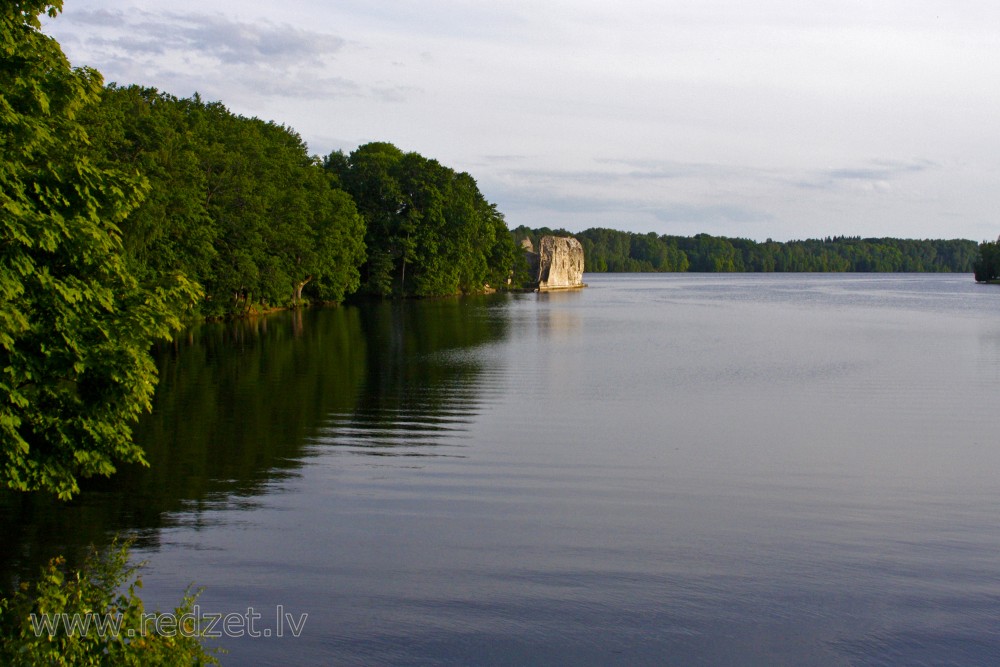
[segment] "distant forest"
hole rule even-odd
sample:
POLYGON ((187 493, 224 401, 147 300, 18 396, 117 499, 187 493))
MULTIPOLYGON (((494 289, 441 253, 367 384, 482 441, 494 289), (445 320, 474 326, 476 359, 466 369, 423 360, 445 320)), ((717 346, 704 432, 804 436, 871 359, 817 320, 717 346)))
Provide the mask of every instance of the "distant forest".
POLYGON ((638 233, 601 228, 592 228, 573 234, 564 230, 534 229, 521 226, 510 232, 517 243, 528 237, 535 245, 543 235, 574 236, 584 247, 586 272, 952 272, 970 273, 980 256, 980 245, 970 240, 917 240, 886 238, 837 237, 781 242, 768 240, 764 242, 699 234, 692 237, 638 233))

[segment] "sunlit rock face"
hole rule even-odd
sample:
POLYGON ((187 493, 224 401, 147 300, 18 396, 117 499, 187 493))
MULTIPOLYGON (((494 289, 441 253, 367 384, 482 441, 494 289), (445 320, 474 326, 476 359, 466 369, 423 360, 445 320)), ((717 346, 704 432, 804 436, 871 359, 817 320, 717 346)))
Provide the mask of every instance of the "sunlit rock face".
POLYGON ((538 253, 538 287, 540 291, 560 289, 568 289, 584 287, 583 279, 584 265, 584 251, 578 239, 550 236, 540 238, 538 253))

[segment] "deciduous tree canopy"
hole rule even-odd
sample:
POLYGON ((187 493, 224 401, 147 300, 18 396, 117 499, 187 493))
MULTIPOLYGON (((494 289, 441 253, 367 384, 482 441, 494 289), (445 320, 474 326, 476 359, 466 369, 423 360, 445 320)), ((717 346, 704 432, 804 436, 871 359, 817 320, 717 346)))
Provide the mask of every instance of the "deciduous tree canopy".
POLYGON ((980 282, 990 282, 1000 280, 1000 239, 995 242, 984 242, 979 245, 979 257, 976 262, 974 268, 975 279, 980 282))
POLYGON ((79 116, 100 98, 102 80, 96 71, 71 68, 57 43, 39 32, 38 14, 56 14, 61 4, 27 1, 6 3, 0 19, 0 190, 0 483, 18 490, 46 489, 68 498, 78 490, 77 477, 113 473, 117 461, 142 461, 142 452, 131 440, 131 423, 150 402, 156 375, 148 353, 149 344, 180 325, 180 316, 198 290, 180 274, 161 273, 155 282, 140 281, 127 267, 119 228, 149 189, 148 181, 134 170, 90 158, 88 133, 79 116))
POLYGON ((370 294, 431 296, 483 291, 484 286, 503 284, 513 267, 516 251, 501 213, 483 197, 474 179, 468 173, 459 173, 417 153, 405 153, 389 143, 369 143, 346 155, 335 151, 323 163, 353 197, 368 223, 366 241, 370 255, 363 269, 364 287, 370 294))

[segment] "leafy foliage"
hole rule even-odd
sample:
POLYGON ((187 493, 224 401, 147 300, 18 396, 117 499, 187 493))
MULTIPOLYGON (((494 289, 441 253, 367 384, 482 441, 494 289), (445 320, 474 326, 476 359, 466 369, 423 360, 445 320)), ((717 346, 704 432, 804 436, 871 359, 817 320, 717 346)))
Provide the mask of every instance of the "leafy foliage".
POLYGON ((459 173, 417 153, 405 153, 390 143, 370 143, 360 147, 348 156, 336 151, 325 159, 324 165, 353 197, 367 224, 368 260, 363 268, 365 291, 378 296, 399 295, 432 296, 482 291, 487 286, 504 284, 518 256, 502 215, 482 196, 474 179, 468 173, 459 173))
POLYGON ((33 1, 7 3, 0 16, 0 149, 5 158, 0 165, 0 437, 0 483, 17 490, 47 489, 66 499, 78 490, 77 477, 112 474, 116 462, 143 462, 142 451, 131 441, 131 424, 142 410, 148 409, 157 373, 147 353, 150 343, 180 326, 180 317, 198 292, 183 275, 163 273, 156 282, 142 283, 127 269, 119 226, 148 190, 148 183, 137 174, 88 158, 89 138, 78 116, 99 99, 102 87, 99 73, 86 69, 71 69, 57 42, 39 33, 38 13, 56 14, 61 4, 33 1))
POLYGON ((233 114, 220 103, 204 103, 198 96, 182 100, 151 88, 110 86, 87 123, 101 136, 95 145, 106 159, 135 167, 150 179, 152 193, 122 225, 129 257, 136 272, 153 276, 178 269, 207 290, 200 312, 210 316, 239 315, 257 307, 279 307, 302 304, 304 287, 315 299, 340 301, 359 286, 358 266, 364 258, 364 224, 349 196, 336 186, 336 181, 310 156, 299 135, 285 126, 233 114))
POLYGON ((989 242, 985 241, 979 245, 979 256, 975 263, 974 268, 975 280, 979 282, 995 281, 1000 280, 1000 239, 995 242, 989 242))
POLYGON ((193 613, 197 595, 188 591, 169 619, 171 623, 163 622, 163 614, 147 613, 135 590, 143 586, 136 566, 129 566, 129 546, 114 543, 102 553, 94 551, 79 571, 65 572, 61 557, 51 561, 34 584, 24 584, 9 598, 0 601, 0 663, 13 667, 48 665, 56 667, 85 666, 157 665, 165 667, 218 664, 218 659, 203 644, 193 613), (63 621, 78 622, 68 628, 63 621))

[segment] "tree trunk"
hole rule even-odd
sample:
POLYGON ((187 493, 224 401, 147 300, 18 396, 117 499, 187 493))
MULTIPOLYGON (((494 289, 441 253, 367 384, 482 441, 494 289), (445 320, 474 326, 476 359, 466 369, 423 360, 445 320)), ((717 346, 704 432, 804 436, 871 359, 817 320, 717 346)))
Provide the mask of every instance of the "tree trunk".
POLYGON ((401 296, 405 296, 405 282, 407 251, 411 234, 408 231, 407 235, 406 242, 403 247, 402 256, 401 288, 401 296))
POLYGON ((300 282, 296 283, 294 290, 293 297, 293 306, 297 307, 300 305, 302 297, 302 291, 305 285, 311 281, 313 277, 309 276, 304 280, 300 282))

